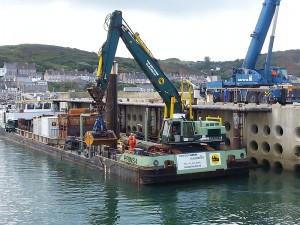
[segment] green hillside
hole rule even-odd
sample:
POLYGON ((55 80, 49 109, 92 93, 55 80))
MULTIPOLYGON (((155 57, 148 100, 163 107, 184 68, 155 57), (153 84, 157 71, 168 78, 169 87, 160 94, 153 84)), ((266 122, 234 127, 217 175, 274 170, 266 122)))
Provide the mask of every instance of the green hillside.
POLYGON ((97 54, 76 49, 60 47, 56 46, 45 45, 29 44, 24 44, 22 45, 0 46, 0 67, 5 62, 14 63, 12 62, 27 63, 35 63, 38 71, 40 72, 44 72, 48 69, 61 69, 72 70, 76 69, 81 70, 86 70, 90 72, 94 71, 96 67, 98 59, 97 54))
MULTIPOLYGON (((86 70, 90 72, 94 72, 98 64, 98 56, 96 53, 79 50, 78 49, 47 45, 31 44, 21 44, 23 45, 0 46, 0 67, 2 67, 4 62, 12 63, 16 62, 23 63, 35 63, 38 71, 43 72, 50 69, 58 70, 63 69, 68 70, 72 70, 76 69, 81 70, 86 70)), ((238 67, 242 65, 242 59, 238 59, 234 61, 216 62, 210 61, 209 57, 205 57, 205 59, 200 59, 196 62, 186 61, 182 61, 175 58, 163 60, 158 60, 163 70, 167 74, 186 74, 211 75, 211 69, 220 68, 220 70, 214 72, 215 75, 229 76, 229 69, 232 67, 238 67)), ((300 50, 287 50, 289 51, 273 52, 271 65, 282 66, 287 68, 290 74, 292 74, 300 76, 300 50)), ((119 64, 119 73, 127 73, 142 72, 140 68, 133 58, 126 58, 116 57, 116 60, 119 64)), ((258 67, 262 67, 266 55, 262 55, 258 62, 258 67)))
MULTIPOLYGON (((38 72, 44 72, 50 69, 61 70, 59 69, 72 70, 76 69, 81 70, 86 70, 92 73, 97 68, 98 62, 98 56, 96 53, 84 51, 72 48, 68 48, 56 46, 47 45, 31 44, 24 44, 20 45, 0 46, 0 67, 3 67, 4 62, 12 63, 16 62, 23 63, 35 63, 37 68, 38 72)), ((119 73, 125 73, 142 72, 142 71, 136 62, 131 58, 124 58, 116 57, 116 60, 119 64, 119 73)), ((179 66, 178 64, 174 64, 162 61, 161 66, 165 73, 177 73, 182 72, 190 74, 197 73, 194 69, 189 68, 187 65, 183 64, 179 66)))

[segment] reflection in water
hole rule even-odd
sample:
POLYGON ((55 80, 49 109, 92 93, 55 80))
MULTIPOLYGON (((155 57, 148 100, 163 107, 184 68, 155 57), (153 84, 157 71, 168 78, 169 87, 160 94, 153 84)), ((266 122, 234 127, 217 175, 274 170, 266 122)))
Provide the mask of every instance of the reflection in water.
POLYGON ((251 171, 249 177, 231 177, 169 184, 146 186, 138 186, 120 180, 113 176, 105 175, 96 171, 86 170, 79 166, 15 145, 0 141, 0 224, 17 224, 21 223, 36 224, 182 224, 299 224, 300 202, 300 173, 277 172, 272 169, 266 170, 259 169, 251 171))

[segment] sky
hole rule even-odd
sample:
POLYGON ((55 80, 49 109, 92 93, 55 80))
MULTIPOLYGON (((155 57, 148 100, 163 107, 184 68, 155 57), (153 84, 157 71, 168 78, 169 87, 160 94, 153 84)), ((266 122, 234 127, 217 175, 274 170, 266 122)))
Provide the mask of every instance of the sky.
MULTIPOLYGON (((149 1, 137 0, 53 0, 0 0, 0 16, 1 20, 0 45, 35 44, 44 44, 75 48, 91 52, 97 52, 106 39, 107 32, 104 28, 104 22, 107 15, 115 10, 121 10, 124 19, 134 32, 139 32, 141 38, 157 59, 176 58, 187 61, 201 61, 208 56, 213 61, 230 61, 244 58, 251 40, 250 35, 254 29, 260 13, 264 0, 153 0, 149 1)), ((293 49, 300 49, 300 0, 281 0, 274 47, 274 51, 283 51, 293 49)), ((116 56, 133 58, 120 40, 116 56)), ((267 52, 268 34, 262 53, 267 52)))

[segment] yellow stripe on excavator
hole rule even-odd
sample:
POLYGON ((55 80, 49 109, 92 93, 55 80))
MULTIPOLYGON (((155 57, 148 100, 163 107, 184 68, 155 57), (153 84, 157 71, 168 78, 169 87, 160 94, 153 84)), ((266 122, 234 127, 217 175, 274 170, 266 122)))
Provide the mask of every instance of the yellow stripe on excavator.
POLYGON ((166 104, 164 104, 164 118, 168 118, 167 117, 168 112, 166 104))
POLYGON ((175 97, 172 96, 170 100, 170 108, 169 106, 170 113, 169 111, 168 113, 168 108, 166 104, 164 104, 164 118, 168 118, 168 114, 169 112, 169 118, 173 118, 174 110, 174 105, 176 101, 175 97))
POLYGON ((142 48, 149 56, 153 58, 153 56, 149 49, 147 47, 141 39, 138 32, 137 31, 134 35, 135 40, 139 43, 142 48))
POLYGON ((99 62, 98 64, 97 75, 95 76, 100 77, 101 76, 102 68, 102 52, 100 52, 99 55, 99 62))
POLYGON ((169 117, 172 118, 173 118, 174 110, 174 105, 176 101, 175 97, 173 95, 171 98, 170 113, 169 117))

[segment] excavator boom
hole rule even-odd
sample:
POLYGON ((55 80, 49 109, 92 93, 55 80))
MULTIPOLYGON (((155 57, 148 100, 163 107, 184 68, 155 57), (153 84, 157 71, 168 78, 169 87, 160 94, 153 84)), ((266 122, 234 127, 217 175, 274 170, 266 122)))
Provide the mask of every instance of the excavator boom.
POLYGON ((225 139, 226 133, 225 128, 220 122, 210 121, 192 121, 192 109, 190 106, 190 119, 185 118, 184 110, 181 97, 175 87, 163 72, 159 64, 145 44, 140 38, 138 33, 134 33, 123 19, 121 11, 115 11, 105 19, 108 29, 107 39, 103 45, 99 54, 99 64, 97 74, 96 86, 87 89, 95 101, 98 109, 99 115, 94 127, 94 131, 87 134, 87 139, 90 144, 94 143, 98 144, 103 142, 104 136, 106 142, 111 141, 113 137, 107 139, 109 131, 106 128, 106 124, 104 119, 105 105, 103 98, 107 89, 111 71, 120 37, 134 58, 163 100, 165 104, 165 118, 162 126, 162 130, 160 138, 163 144, 181 146, 184 148, 188 145, 199 147, 200 143, 210 144, 218 149, 220 144, 225 139))
POLYGON ((175 87, 163 72, 157 60, 153 56, 149 50, 140 38, 138 33, 133 33, 130 28, 123 19, 121 11, 115 11, 105 19, 108 26, 108 30, 107 39, 99 52, 99 64, 97 74, 96 86, 87 90, 95 101, 99 112, 99 117, 94 126, 94 130, 103 130, 105 123, 103 119, 103 115, 105 110, 105 103, 103 103, 103 98, 107 89, 108 83, 119 40, 121 38, 132 55, 150 81, 158 93, 159 93, 166 105, 167 111, 167 117, 171 117, 173 113, 182 113, 183 109, 182 108, 181 98, 175 87))

